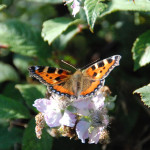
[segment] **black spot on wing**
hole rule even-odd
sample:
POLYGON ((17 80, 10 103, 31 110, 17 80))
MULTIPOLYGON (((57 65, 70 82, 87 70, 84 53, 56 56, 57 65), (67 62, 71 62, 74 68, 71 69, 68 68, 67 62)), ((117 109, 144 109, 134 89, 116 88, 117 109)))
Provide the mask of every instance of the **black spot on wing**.
POLYGON ((93 74, 93 77, 96 77, 97 75, 97 73, 95 71, 93 74))
POLYGON ((47 71, 47 73, 55 73, 56 70, 57 69, 53 67, 49 67, 47 71))
POLYGON ((46 68, 43 66, 38 66, 38 70, 37 68, 38 72, 44 72, 42 71, 46 68))
POLYGON ((56 81, 60 81, 62 79, 60 77, 56 77, 55 79, 56 81))
POLYGON ((112 61, 112 59, 110 58, 106 60, 108 61, 106 62, 111 63, 112 61))
POLYGON ((58 74, 62 74, 63 70, 61 69, 59 69, 58 72, 58 74))
POLYGON ((103 67, 104 66, 104 62, 102 60, 99 64, 98 62, 98 67, 103 67))
POLYGON ((91 70, 95 70, 96 68, 94 64, 91 68, 93 69, 91 70))

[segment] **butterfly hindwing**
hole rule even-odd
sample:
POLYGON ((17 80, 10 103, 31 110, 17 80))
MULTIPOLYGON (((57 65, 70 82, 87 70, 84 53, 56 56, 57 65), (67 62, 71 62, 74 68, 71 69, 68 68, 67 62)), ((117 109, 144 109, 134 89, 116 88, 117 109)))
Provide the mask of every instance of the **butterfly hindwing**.
POLYGON ((88 80, 86 80, 88 84, 89 81, 90 81, 90 84, 89 84, 84 85, 83 83, 83 88, 80 94, 82 98, 82 95, 84 97, 92 95, 94 95, 95 92, 99 90, 97 89, 100 89, 104 84, 105 80, 90 80, 92 81, 88 80))
POLYGON ((98 80, 102 80, 107 77, 109 73, 113 70, 113 68, 119 65, 119 61, 121 58, 121 56, 119 55, 115 55, 113 56, 108 58, 101 61, 99 61, 96 63, 92 65, 83 71, 84 76, 88 76, 92 78, 93 79, 98 80))
POLYGON ((64 96, 64 95, 68 97, 72 97, 71 96, 75 97, 75 95, 73 91, 71 90, 73 89, 67 88, 65 86, 66 82, 64 82, 62 83, 57 85, 49 86, 48 87, 48 91, 51 91, 59 95, 64 96))

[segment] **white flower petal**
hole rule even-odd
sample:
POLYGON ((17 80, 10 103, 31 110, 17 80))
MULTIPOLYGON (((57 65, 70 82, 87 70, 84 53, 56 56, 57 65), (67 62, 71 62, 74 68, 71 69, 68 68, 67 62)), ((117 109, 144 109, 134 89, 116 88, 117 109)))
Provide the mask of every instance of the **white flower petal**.
POLYGON ((77 134, 79 139, 81 139, 82 143, 85 143, 85 139, 89 138, 88 137, 88 130, 90 126, 90 123, 86 121, 79 121, 76 126, 76 132, 77 134))
POLYGON ((60 126, 59 120, 63 117, 62 116, 61 112, 56 112, 52 110, 44 114, 44 116, 46 123, 49 127, 55 127, 60 126))
POLYGON ((100 134, 101 134, 104 128, 102 127, 96 127, 96 129, 95 127, 90 135, 89 133, 89 142, 87 143, 92 144, 94 144, 92 143, 97 144, 98 143, 100 138, 100 134))
POLYGON ((73 2, 71 6, 72 10, 73 10, 72 14, 75 18, 75 16, 80 10, 81 5, 80 7, 81 0, 65 0, 66 3, 64 4, 67 4, 73 2))
POLYGON ((63 116, 60 120, 59 123, 62 125, 69 126, 70 127, 74 127, 76 120, 76 115, 75 115, 67 110, 63 113, 65 114, 63 116))
POLYGON ((80 2, 78 0, 74 0, 73 5, 72 3, 71 7, 73 10, 72 14, 75 18, 75 16, 80 10, 80 2))
POLYGON ((77 108, 80 109, 88 109, 91 102, 91 99, 89 98, 81 98, 83 99, 79 99, 73 102, 72 105, 77 108))
POLYGON ((101 94, 100 94, 96 95, 96 96, 92 98, 93 103, 93 107, 92 105, 93 109, 97 110, 103 108, 104 106, 105 97, 101 94))
POLYGON ((47 106, 48 108, 50 104, 51 106, 51 101, 47 99, 42 98, 44 99, 39 99, 35 100, 33 106, 37 108, 37 110, 43 113, 47 110, 47 106))

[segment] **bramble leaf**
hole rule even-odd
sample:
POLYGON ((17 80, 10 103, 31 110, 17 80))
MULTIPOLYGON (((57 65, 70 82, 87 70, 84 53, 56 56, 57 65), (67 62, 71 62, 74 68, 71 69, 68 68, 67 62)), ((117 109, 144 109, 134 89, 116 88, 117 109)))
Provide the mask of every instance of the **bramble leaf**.
POLYGON ((30 114, 28 110, 24 105, 19 102, 5 96, 1 95, 0 96, 0 118, 10 119, 14 118, 13 119, 23 118, 27 119, 30 118, 30 114))
POLYGON ((16 83, 12 82, 8 83, 7 83, 4 88, 2 92, 3 95, 8 97, 16 101, 23 102, 24 101, 23 98, 20 93, 15 87, 16 83))
POLYGON ((58 36, 59 36, 65 31, 66 31, 68 27, 75 24, 79 22, 79 18, 78 20, 74 20, 74 21, 71 19, 63 17, 59 17, 61 18, 57 18, 46 21, 43 23, 42 36, 46 42, 47 40, 50 45, 58 36))
POLYGON ((25 56, 18 54, 14 54, 13 59, 13 63, 17 69, 23 73, 23 74, 27 74, 28 73, 28 69, 29 65, 33 63, 33 58, 26 56, 25 56))
POLYGON ((29 123, 27 128, 25 130, 23 137, 23 145, 22 149, 25 150, 32 150, 30 149, 35 150, 51 150, 53 141, 53 138, 49 135, 45 129, 43 129, 42 137, 39 141, 39 138, 38 140, 35 134, 35 121, 33 118, 29 123))
POLYGON ((6 5, 2 4, 0 6, 0 11, 5 8, 6 8, 6 5))
POLYGON ((140 68, 141 67, 145 66, 146 64, 150 63, 150 30, 148 30, 148 31, 139 36, 134 43, 132 50, 134 63, 134 70, 136 70, 140 68))
POLYGON ((149 85, 142 87, 134 91, 133 93, 139 93, 141 97, 141 99, 144 103, 146 105, 149 107, 150 107, 150 83, 149 85))
POLYGON ((114 1, 110 1, 108 4, 108 8, 104 11, 102 12, 104 13, 100 14, 100 18, 101 17, 105 15, 109 14, 116 11, 142 11, 147 12, 145 11, 150 11, 150 1, 144 0, 136 0, 135 3, 133 1, 123 0, 112 0, 114 1))
POLYGON ((93 32, 94 25, 98 16, 107 8, 107 5, 106 4, 101 2, 98 0, 91 0, 93 1, 89 0, 85 0, 84 7, 88 23, 90 27, 90 30, 93 32))
POLYGON ((44 85, 40 85, 26 84, 20 85, 22 84, 17 84, 15 87, 19 90, 25 100, 26 103, 29 107, 37 112, 37 110, 32 106, 35 100, 40 98, 44 98, 45 96, 46 91, 46 87, 44 85))
POLYGON ((35 57, 37 56, 44 57, 48 57, 49 52, 48 45, 45 43, 44 42, 41 37, 40 32, 37 31, 27 24, 24 23, 17 20, 9 20, 3 23, 0 23, 0 34, 1 44, 7 45, 11 51, 22 55, 35 57))
POLYGON ((78 33, 79 33, 79 29, 77 27, 73 26, 70 27, 57 38, 56 39, 53 43, 53 46, 56 48, 54 49, 64 50, 67 45, 68 42, 78 33))
POLYGON ((118 11, 142 11, 147 12, 145 11, 150 11, 150 1, 146 0, 139 0, 135 1, 135 4, 133 1, 123 0, 114 0, 109 2, 104 0, 85 0, 84 5, 86 15, 88 23, 90 26, 91 31, 93 31, 94 25, 97 18, 100 17, 100 18, 111 13, 118 11))
POLYGON ((9 81, 18 81, 19 79, 19 77, 17 73, 13 67, 11 65, 3 63, 4 62, 0 62, 0 82, 9 81))
POLYGON ((8 126, 4 126, 0 125, 0 135, 3 135, 1 136, 0 137, 0 149, 9 149, 13 146, 15 145, 13 144, 20 143, 20 145, 22 141, 23 129, 15 127, 14 127, 9 128, 11 127, 7 125, 8 126))
POLYGON ((38 2, 43 3, 47 3, 56 4, 63 3, 63 0, 28 0, 26 1, 38 2))

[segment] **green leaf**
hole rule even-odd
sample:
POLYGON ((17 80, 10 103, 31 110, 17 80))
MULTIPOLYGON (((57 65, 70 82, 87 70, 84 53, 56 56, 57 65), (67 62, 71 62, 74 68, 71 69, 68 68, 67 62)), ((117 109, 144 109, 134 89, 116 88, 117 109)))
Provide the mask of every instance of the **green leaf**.
POLYGON ((67 31, 63 32, 53 43, 54 48, 60 50, 64 50, 67 45, 68 42, 78 33, 79 33, 79 29, 75 26, 72 26, 68 28, 67 31))
POLYGON ((41 37, 40 32, 39 32, 32 28, 28 25, 24 23, 17 20, 8 20, 8 21, 4 23, 0 23, 0 34, 1 44, 3 44, 8 45, 8 46, 11 51, 22 55, 36 57, 36 56, 43 57, 48 57, 48 53, 49 55, 47 44, 45 43, 44 42, 41 37))
POLYGON ((0 62, 0 82, 9 81, 18 81, 19 79, 19 77, 17 73, 11 65, 3 63, 4 62, 0 62))
POLYGON ((23 98, 20 93, 15 87, 16 83, 10 82, 11 83, 7 83, 3 89, 2 93, 3 95, 15 100, 16 101, 23 102, 23 98))
POLYGON ((134 63, 134 70, 140 69, 139 68, 144 66, 149 63, 150 63, 150 30, 148 30, 148 31, 144 33, 140 36, 138 37, 134 43, 132 50, 134 63))
POLYGON ((36 111, 37 111, 35 107, 32 106, 35 100, 40 98, 44 98, 45 96, 46 90, 46 86, 42 85, 25 84, 24 85, 19 84, 15 86, 20 92, 25 100, 26 104, 32 109, 36 111))
POLYGON ((0 11, 5 8, 6 8, 6 5, 2 4, 0 6, 0 11))
POLYGON ((41 139, 37 139, 36 135, 35 134, 35 121, 33 118, 29 123, 27 128, 26 129, 24 133, 23 140, 23 145, 22 149, 25 150, 51 150, 53 142, 53 141, 52 137, 48 134, 46 130, 44 128, 43 131, 42 137, 41 139))
POLYGON ((3 135, 1 136, 0 137, 0 149, 7 149, 11 147, 14 147, 14 144, 18 144, 19 142, 21 145, 23 133, 23 129, 14 127, 6 126, 4 126, 0 125, 0 135, 3 135))
POLYGON ((150 84, 146 86, 145 86, 134 91, 133 93, 139 93, 141 97, 141 99, 144 103, 146 105, 149 107, 150 107, 150 84))
POLYGON ((13 58, 13 62, 17 69, 18 68, 23 74, 27 74, 28 72, 28 67, 31 63, 32 62, 33 64, 33 59, 31 57, 25 56, 18 54, 14 54, 13 58))
POLYGON ((10 98, 6 97, 2 95, 0 95, 0 118, 12 119, 13 117, 13 119, 20 118, 26 118, 24 119, 30 118, 30 114, 27 108, 22 104, 21 103, 14 100, 10 98))
POLYGON ((57 18, 46 21, 43 23, 42 36, 46 42, 47 40, 50 45, 58 36, 59 36, 65 31, 66 31, 68 27, 75 24, 79 22, 79 20, 74 20, 74 21, 68 18, 62 17, 58 18, 57 18))
POLYGON ((47 3, 56 4, 63 3, 63 0, 28 0, 26 1, 36 2, 47 3))
POLYGON ((101 2, 98 0, 91 0, 93 1, 89 0, 85 0, 84 5, 86 15, 89 26, 90 26, 90 30, 93 32, 94 25, 98 16, 107 8, 107 5, 106 4, 101 2))
POLYGON ((111 13, 117 11, 142 11, 147 12, 145 11, 150 11, 150 1, 146 0, 135 0, 135 3, 131 0, 130 1, 126 0, 112 0, 114 1, 110 1, 108 4, 108 8, 104 11, 102 12, 104 13, 100 14, 100 17, 104 17, 103 16, 111 13))
POLYGON ((85 0, 84 5, 86 15, 88 23, 90 26, 90 30, 93 31, 94 25, 97 18, 98 17, 102 17, 116 11, 142 11, 147 12, 145 11, 150 11, 150 1, 146 0, 136 0, 135 3, 133 1, 123 0, 114 0, 109 2, 109 3, 105 1, 95 0, 85 0))

